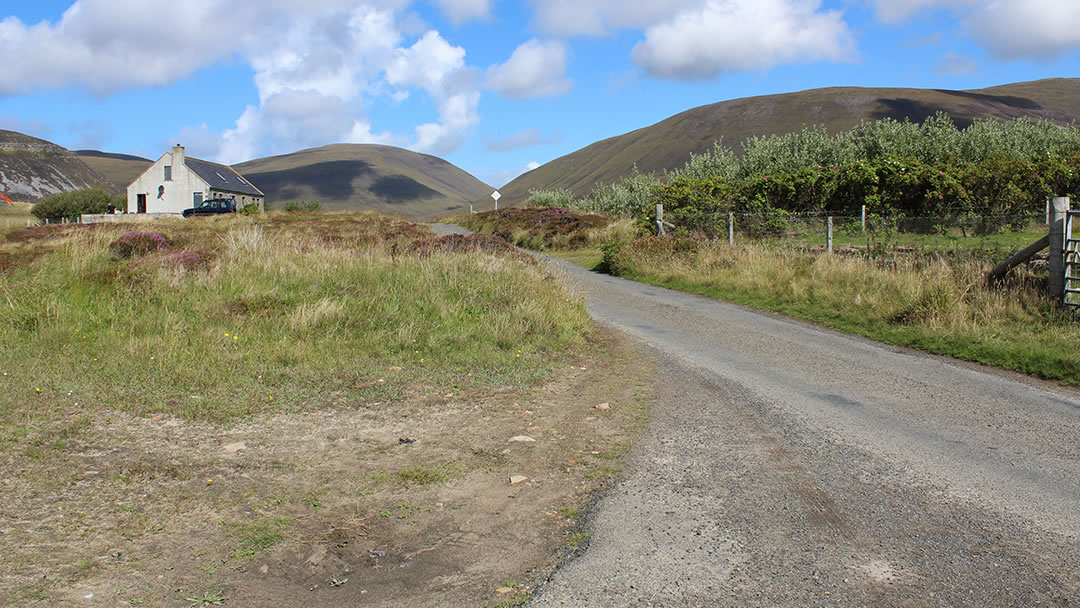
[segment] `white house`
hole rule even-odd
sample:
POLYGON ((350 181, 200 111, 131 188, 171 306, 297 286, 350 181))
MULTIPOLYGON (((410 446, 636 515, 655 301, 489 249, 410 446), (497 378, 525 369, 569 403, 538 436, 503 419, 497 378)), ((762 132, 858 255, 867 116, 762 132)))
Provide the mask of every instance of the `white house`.
POLYGON ((203 200, 215 198, 230 198, 235 200, 238 209, 248 204, 258 204, 260 211, 264 209, 264 194, 237 172, 229 166, 187 157, 183 146, 178 145, 166 153, 127 188, 127 213, 157 213, 180 214, 183 210, 199 206, 203 200))

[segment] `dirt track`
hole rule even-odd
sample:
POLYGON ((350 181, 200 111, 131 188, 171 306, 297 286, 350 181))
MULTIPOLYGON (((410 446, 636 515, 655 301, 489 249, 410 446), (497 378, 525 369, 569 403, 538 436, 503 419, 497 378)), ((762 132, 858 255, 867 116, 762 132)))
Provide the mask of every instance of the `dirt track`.
POLYGON ((597 506, 591 522, 592 542, 585 554, 561 568, 530 605, 539 606, 1073 606, 1080 602, 1080 400, 1077 392, 982 368, 881 345, 710 300, 612 278, 558 262, 588 295, 589 310, 598 321, 627 333, 651 350, 661 363, 650 427, 633 451, 622 479, 597 506))

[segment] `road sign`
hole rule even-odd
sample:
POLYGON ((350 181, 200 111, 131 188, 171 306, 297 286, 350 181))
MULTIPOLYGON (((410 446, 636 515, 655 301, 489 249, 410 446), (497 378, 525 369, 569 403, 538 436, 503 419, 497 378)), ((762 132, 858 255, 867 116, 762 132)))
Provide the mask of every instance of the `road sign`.
POLYGON ((500 192, 496 190, 491 195, 495 202, 495 210, 498 210, 498 202, 501 197, 501 193, 500 192))

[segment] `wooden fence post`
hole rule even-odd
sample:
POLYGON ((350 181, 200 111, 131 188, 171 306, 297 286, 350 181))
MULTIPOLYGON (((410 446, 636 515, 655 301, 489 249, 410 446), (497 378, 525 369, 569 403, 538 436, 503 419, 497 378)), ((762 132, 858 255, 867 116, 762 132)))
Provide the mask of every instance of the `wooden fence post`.
POLYGON ((865 233, 866 231, 866 205, 862 205, 861 212, 861 224, 862 232, 865 233))
POLYGON ((1051 200, 1051 210, 1049 228, 1049 295, 1056 300, 1064 301, 1065 289, 1064 257, 1065 241, 1065 224, 1070 205, 1070 199, 1066 197, 1056 197, 1051 200))
POLYGON ((660 203, 656 203, 656 223, 659 236, 663 236, 667 233, 665 233, 663 217, 663 205, 660 203))
POLYGON ((826 245, 827 253, 831 254, 833 251, 833 216, 828 216, 826 223, 826 245))
POLYGON ((734 215, 731 211, 728 214, 727 230, 728 232, 728 239, 729 245, 734 245, 734 215))

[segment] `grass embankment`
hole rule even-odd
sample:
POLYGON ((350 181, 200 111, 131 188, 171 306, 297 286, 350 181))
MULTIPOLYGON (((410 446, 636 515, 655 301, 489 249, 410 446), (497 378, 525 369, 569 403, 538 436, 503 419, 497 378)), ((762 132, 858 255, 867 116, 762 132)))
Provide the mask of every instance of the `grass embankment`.
POLYGON ((0 556, 0 605, 52 606, 105 601, 143 606, 480 605, 499 600, 504 585, 523 597, 529 584, 503 585, 551 560, 573 518, 552 516, 602 485, 644 417, 649 369, 631 351, 590 328, 582 302, 555 285, 549 270, 494 239, 454 236, 437 239, 415 225, 370 214, 271 214, 261 216, 85 226, 59 225, 12 232, 0 244, 0 529, 9 549, 0 556))
MULTIPOLYGON (((807 235, 779 240, 747 240, 737 234, 735 246, 709 239, 636 237, 633 222, 625 220, 597 227, 582 223, 557 238, 542 242, 549 253, 577 264, 646 283, 686 291, 815 322, 834 329, 890 343, 1080 386, 1080 324, 1073 313, 1063 312, 1046 295, 1046 274, 1020 266, 1002 285, 986 285, 985 274, 995 264, 1043 236, 1040 232, 1004 232, 983 236, 894 234, 876 243, 865 236, 838 232, 834 245, 848 250, 834 255, 823 254, 824 236, 807 235)), ((493 217, 480 213, 462 222, 475 229, 506 234, 537 232, 531 219, 528 231, 513 225, 513 216, 493 217)))
POLYGON ((799 250, 786 244, 761 243, 731 246, 721 242, 649 237, 630 241, 609 258, 612 270, 621 276, 660 286, 683 290, 812 321, 835 329, 889 343, 1002 368, 1080 386, 1080 325, 1072 313, 1062 312, 1045 294, 1045 279, 1021 268, 1001 286, 987 286, 985 276, 993 261, 961 249, 944 254, 894 253, 883 259, 870 259, 863 255, 830 255, 799 250))
POLYGON ((0 396, 0 421, 24 420, 54 403, 80 402, 80 407, 110 407, 136 413, 162 412, 183 418, 222 421, 240 416, 339 403, 359 403, 392 399, 419 385, 431 390, 474 385, 529 384, 543 376, 554 356, 577 344, 588 325, 582 304, 549 285, 540 268, 487 254, 408 253, 409 243, 423 235, 410 225, 370 216, 342 216, 304 221, 281 216, 269 219, 237 218, 225 221, 154 224, 169 244, 123 261, 110 255, 110 247, 130 226, 107 225, 40 228, 39 238, 5 244, 10 260, 27 260, 8 269, 0 286, 0 396))
POLYGON ((517 246, 538 251, 553 250, 560 251, 589 249, 598 250, 601 243, 627 238, 631 232, 630 222, 615 222, 603 216, 557 208, 541 208, 521 206, 497 211, 492 211, 449 218, 447 222, 457 224, 475 232, 498 236, 517 246))
POLYGON ((32 206, 25 204, 20 204, 10 205, 0 199, 0 236, 16 230, 20 230, 26 228, 29 221, 37 222, 36 218, 30 213, 32 206))

